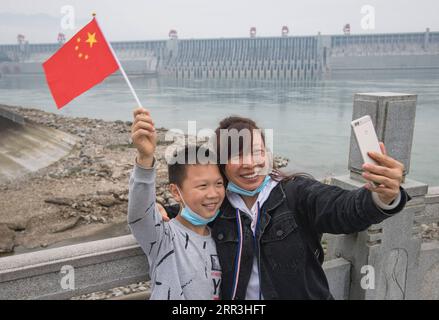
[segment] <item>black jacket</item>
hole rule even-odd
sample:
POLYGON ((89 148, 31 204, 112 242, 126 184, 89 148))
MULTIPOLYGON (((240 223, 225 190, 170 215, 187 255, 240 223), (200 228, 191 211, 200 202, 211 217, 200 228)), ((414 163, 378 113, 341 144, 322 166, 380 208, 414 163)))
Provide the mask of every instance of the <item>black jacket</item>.
POLYGON ((376 206, 372 199, 370 191, 364 188, 348 191, 335 186, 326 185, 308 178, 298 177, 294 179, 279 183, 271 192, 269 197, 260 209, 260 217, 254 237, 250 227, 251 218, 243 212, 239 212, 242 226, 242 245, 239 274, 236 280, 239 241, 237 220, 237 211, 226 198, 221 207, 221 213, 212 224, 212 235, 216 243, 222 271, 221 299, 231 299, 234 281, 237 281, 235 299, 245 299, 247 287, 250 277, 255 253, 259 266, 260 285, 264 299, 332 299, 327 280, 322 267, 323 259, 323 250, 320 243, 322 233, 341 234, 355 233, 367 229, 370 225, 379 223, 396 213, 401 211, 410 197, 401 187, 401 201, 397 208, 389 211, 383 211, 376 206))

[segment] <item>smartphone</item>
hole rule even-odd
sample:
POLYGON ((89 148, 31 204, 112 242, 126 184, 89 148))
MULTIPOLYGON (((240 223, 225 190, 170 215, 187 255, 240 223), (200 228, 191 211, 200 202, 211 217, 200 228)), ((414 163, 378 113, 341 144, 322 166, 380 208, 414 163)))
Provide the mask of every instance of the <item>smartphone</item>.
MULTIPOLYGON (((379 143, 374 126, 373 125, 371 117, 367 115, 352 121, 351 123, 358 146, 364 163, 377 164, 373 159, 368 156, 368 152, 373 152, 382 153, 380 147, 379 143)), ((372 182, 376 188, 380 183, 372 182)))

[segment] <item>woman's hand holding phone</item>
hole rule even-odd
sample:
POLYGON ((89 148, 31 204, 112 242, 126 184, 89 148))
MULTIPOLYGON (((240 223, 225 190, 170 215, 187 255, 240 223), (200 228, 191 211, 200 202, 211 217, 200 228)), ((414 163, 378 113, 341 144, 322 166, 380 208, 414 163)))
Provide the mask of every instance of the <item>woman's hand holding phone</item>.
POLYGON ((376 152, 368 152, 368 155, 378 164, 364 163, 362 168, 366 171, 361 174, 366 180, 375 182, 379 186, 374 186, 368 183, 365 187, 371 191, 377 193, 381 201, 383 201, 386 205, 392 203, 397 197, 400 192, 400 188, 403 178, 404 165, 398 161, 387 155, 387 153, 384 144, 380 141, 381 154, 376 152))
POLYGON ((363 161, 362 167, 364 171, 361 175, 369 182, 365 187, 371 191, 376 192, 382 202, 388 205, 396 199, 400 191, 399 187, 403 179, 404 165, 396 160, 388 156, 386 149, 383 143, 378 141, 375 129, 370 116, 367 115, 352 121, 351 124, 363 161))

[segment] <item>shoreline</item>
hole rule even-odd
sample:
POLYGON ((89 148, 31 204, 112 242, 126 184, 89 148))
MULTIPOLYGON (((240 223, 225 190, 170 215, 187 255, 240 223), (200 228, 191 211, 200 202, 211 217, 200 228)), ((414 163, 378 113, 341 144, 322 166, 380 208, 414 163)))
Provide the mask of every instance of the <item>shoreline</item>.
MULTIPOLYGON (((31 173, 27 173, 10 181, 0 181, 0 256, 23 253, 55 246, 95 240, 130 234, 126 220, 128 196, 128 181, 137 151, 130 142, 131 121, 107 121, 96 119, 63 116, 35 109, 12 106, 1 106, 22 116, 29 122, 63 131, 79 138, 69 154, 48 166, 31 173)), ((164 138, 167 130, 159 127, 156 154, 158 162, 157 169, 157 200, 164 204, 176 204, 167 188, 167 165, 164 157, 165 149, 173 142, 166 142, 164 138)), ((280 157, 275 157, 278 168, 287 166, 288 160, 280 157)))

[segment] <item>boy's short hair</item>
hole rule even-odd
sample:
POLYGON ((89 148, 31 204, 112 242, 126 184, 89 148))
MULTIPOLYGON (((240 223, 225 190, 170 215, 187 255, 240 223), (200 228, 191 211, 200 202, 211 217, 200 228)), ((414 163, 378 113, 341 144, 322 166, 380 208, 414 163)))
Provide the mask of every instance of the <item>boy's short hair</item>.
POLYGON ((214 151, 208 148, 202 146, 192 145, 187 145, 187 144, 174 151, 173 158, 178 160, 170 164, 168 162, 168 171, 169 183, 175 184, 181 188, 183 182, 186 178, 186 169, 188 165, 192 165, 199 164, 203 165, 212 164, 217 164, 216 155, 214 151))

